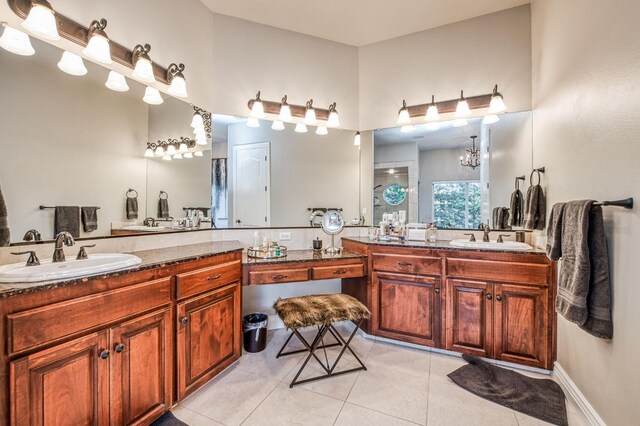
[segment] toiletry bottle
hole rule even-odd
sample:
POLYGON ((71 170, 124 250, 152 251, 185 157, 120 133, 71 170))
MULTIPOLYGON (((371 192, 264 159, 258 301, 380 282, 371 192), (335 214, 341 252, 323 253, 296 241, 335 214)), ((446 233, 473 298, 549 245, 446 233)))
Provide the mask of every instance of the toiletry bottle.
POLYGON ((255 250, 259 250, 259 246, 260 236, 259 231, 254 231, 253 238, 253 249, 255 250))

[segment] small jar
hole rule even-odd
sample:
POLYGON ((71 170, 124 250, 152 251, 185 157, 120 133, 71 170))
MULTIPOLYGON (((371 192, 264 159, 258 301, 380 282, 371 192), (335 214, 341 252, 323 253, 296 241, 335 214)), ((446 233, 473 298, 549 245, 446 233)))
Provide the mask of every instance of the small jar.
POLYGON ((434 224, 430 224, 427 228, 426 232, 426 236, 427 242, 432 243, 436 243, 437 239, 437 229, 434 224))

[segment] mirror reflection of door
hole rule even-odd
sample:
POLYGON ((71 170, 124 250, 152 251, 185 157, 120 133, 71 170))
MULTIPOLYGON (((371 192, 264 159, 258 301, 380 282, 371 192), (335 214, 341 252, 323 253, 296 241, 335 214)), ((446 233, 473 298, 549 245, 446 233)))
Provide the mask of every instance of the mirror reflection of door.
POLYGON ((233 227, 259 227, 270 226, 269 212, 270 208, 270 155, 269 142, 233 146, 234 163, 233 172, 233 227))

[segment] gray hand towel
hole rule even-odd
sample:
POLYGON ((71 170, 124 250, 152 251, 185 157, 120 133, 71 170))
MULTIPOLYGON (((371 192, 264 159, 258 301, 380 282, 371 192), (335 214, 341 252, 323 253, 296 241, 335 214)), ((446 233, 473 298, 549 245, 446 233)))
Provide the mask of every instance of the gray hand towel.
POLYGON ((168 199, 164 198, 159 198, 158 207, 158 218, 162 218, 163 219, 169 218, 169 212, 168 199))
POLYGON ((562 220, 565 203, 557 203, 552 207, 547 228, 547 238, 546 253, 550 260, 556 261, 560 259, 562 255, 562 220))
POLYGON ((137 219, 138 217, 138 202, 137 197, 127 197, 126 200, 126 217, 128 220, 137 219))
POLYGON ((8 212, 6 203, 0 187, 0 247, 5 247, 9 246, 10 242, 10 232, 8 224, 8 212))
POLYGON ((81 207, 81 215, 83 226, 84 232, 92 232, 97 230, 98 226, 97 219, 98 221, 97 214, 98 207, 81 207))
POLYGON ((80 208, 77 206, 55 206, 54 229, 54 237, 59 233, 63 231, 69 232, 75 239, 80 236, 80 208))
POLYGON ((540 185, 533 185, 528 188, 525 198, 523 220, 523 226, 525 229, 536 230, 543 230, 545 227, 546 205, 546 197, 542 188, 540 185))
POLYGON ((518 227, 522 226, 523 204, 523 193, 518 189, 512 193, 510 201, 510 217, 508 222, 509 228, 514 226, 518 227))

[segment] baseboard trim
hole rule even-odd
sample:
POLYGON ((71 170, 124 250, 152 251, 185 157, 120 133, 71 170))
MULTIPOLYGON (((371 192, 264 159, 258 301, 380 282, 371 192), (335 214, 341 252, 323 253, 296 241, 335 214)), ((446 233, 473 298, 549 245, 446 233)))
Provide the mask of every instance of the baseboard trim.
POLYGON ((554 364, 554 371, 553 369, 554 376, 567 395, 573 399, 573 400, 583 413, 589 422, 594 426, 606 426, 604 420, 600 417, 584 395, 579 389, 560 364, 556 361, 554 364))

